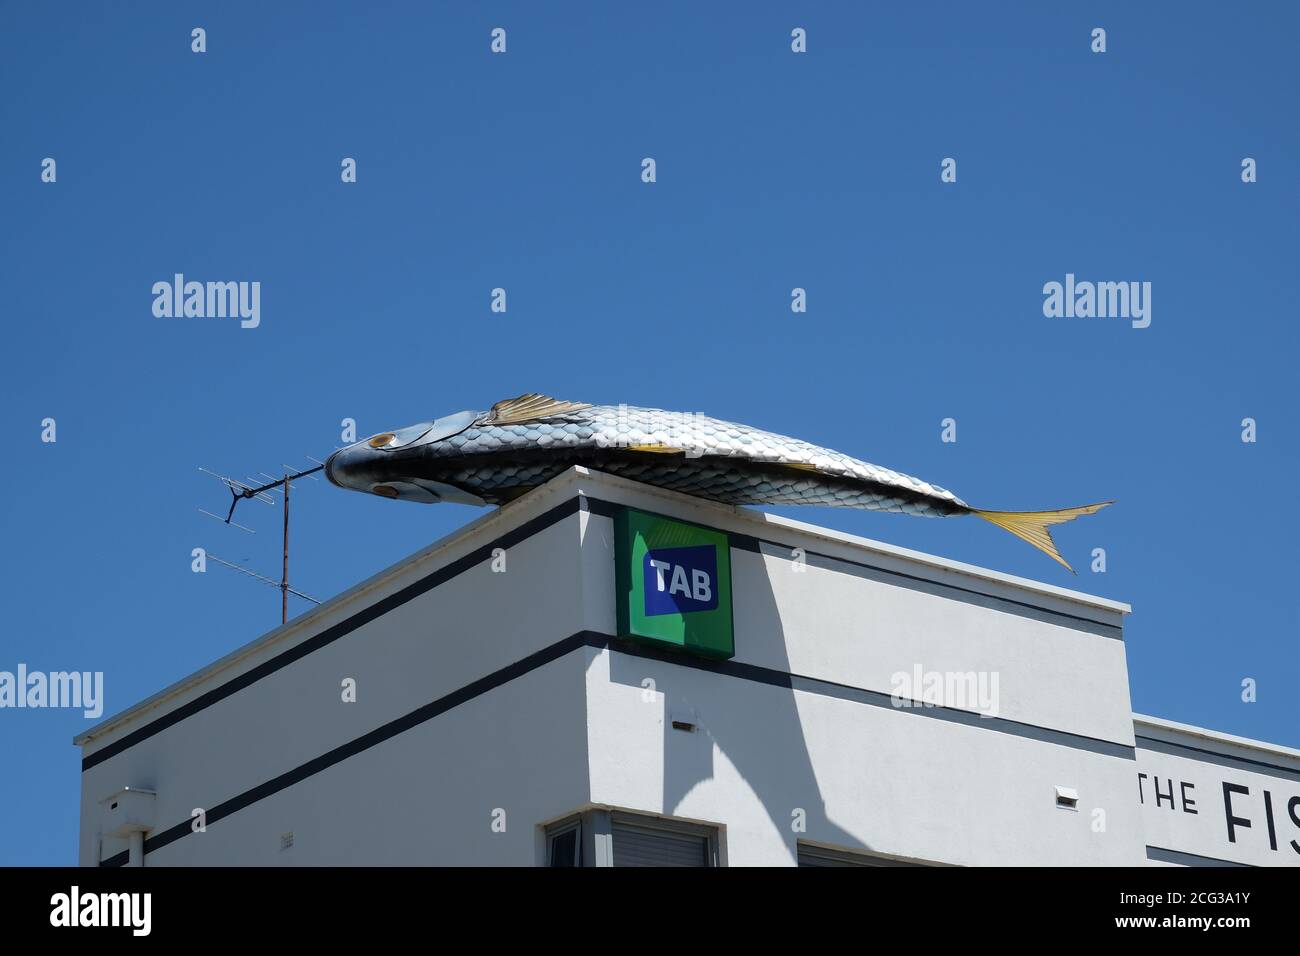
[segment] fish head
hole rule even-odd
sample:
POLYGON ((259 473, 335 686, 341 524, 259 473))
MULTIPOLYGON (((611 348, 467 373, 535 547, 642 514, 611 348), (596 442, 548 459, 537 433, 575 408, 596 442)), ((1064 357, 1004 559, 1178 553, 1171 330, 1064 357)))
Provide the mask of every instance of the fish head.
POLYGON ((329 481, 339 487, 374 494, 385 498, 431 503, 447 501, 484 505, 481 499, 458 488, 422 477, 420 463, 429 461, 428 447, 449 440, 467 430, 483 413, 464 411, 389 432, 383 432, 335 451, 326 461, 324 471, 329 481))

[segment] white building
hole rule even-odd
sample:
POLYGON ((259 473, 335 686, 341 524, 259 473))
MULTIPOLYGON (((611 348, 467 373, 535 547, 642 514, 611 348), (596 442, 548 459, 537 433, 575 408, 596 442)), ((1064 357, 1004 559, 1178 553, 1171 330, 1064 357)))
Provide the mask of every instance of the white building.
POLYGON ((749 865, 930 863, 948 865, 1300 864, 1300 752, 1132 714, 1123 633, 1126 605, 750 511, 721 506, 578 468, 480 520, 76 738, 83 752, 80 857, 82 865, 300 864, 618 864, 641 862, 749 865), (686 532, 678 547, 632 557, 620 515, 665 516, 726 534, 716 556, 686 532), (618 634, 690 619, 711 621, 705 655, 618 634), (734 657, 716 643, 726 616, 734 616, 734 657), (666 599, 684 610, 641 619, 666 599))

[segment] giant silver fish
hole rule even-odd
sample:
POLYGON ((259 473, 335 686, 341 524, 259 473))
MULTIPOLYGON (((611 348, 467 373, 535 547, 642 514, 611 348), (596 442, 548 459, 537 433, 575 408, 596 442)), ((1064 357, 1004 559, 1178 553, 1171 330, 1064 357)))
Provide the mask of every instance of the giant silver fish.
POLYGON ((1073 571, 1057 550, 1048 527, 1100 510, 1111 501, 1054 511, 1010 512, 976 509, 937 485, 799 440, 698 414, 625 406, 601 406, 563 401, 534 393, 495 403, 489 411, 466 411, 374 436, 334 452, 324 466, 328 479, 336 485, 389 498, 429 503, 448 501, 481 505, 504 504, 577 465, 727 504, 807 504, 857 508, 935 517, 975 515, 1013 533, 1073 571))

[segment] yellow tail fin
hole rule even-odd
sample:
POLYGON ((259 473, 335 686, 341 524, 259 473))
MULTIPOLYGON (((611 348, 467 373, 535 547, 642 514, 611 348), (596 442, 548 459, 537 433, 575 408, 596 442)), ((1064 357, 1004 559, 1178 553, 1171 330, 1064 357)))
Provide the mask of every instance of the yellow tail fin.
POLYGON ((1074 573, 1074 569, 1065 561, 1059 553, 1048 529, 1051 525, 1067 522, 1081 516, 1094 513, 1114 502, 1106 501, 1099 503, 1061 510, 1030 512, 1005 512, 973 509, 972 513, 987 521, 1012 533, 1045 553, 1074 573))

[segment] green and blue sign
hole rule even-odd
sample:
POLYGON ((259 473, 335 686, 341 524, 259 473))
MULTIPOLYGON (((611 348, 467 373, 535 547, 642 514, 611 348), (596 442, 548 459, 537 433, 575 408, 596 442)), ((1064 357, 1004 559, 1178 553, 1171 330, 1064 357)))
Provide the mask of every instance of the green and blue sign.
POLYGON ((725 659, 735 656, 731 592, 730 543, 725 532, 633 509, 622 509, 615 517, 616 575, 619 636, 675 648, 685 652, 725 659))

